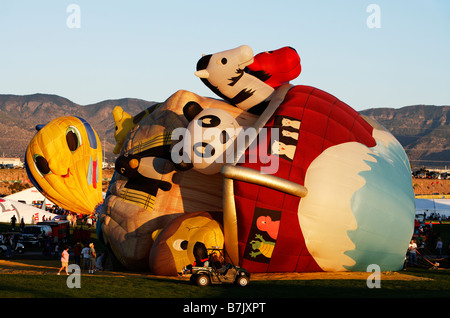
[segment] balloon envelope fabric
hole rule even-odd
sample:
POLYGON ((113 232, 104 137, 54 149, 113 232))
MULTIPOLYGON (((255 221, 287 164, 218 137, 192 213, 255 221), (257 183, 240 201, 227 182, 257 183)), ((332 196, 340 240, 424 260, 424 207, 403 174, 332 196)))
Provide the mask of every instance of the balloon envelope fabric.
POLYGON ((401 268, 408 244, 412 234, 414 215, 414 200, 409 171, 409 164, 404 151, 392 135, 378 126, 376 130, 383 140, 376 140, 373 126, 349 106, 330 94, 316 88, 300 85, 290 89, 283 102, 265 127, 278 129, 278 136, 272 137, 269 129, 266 142, 259 140, 260 147, 268 147, 257 151, 250 147, 246 152, 244 162, 237 165, 261 171, 278 161, 278 168, 273 174, 279 177, 305 186, 309 193, 301 198, 263 186, 240 181, 233 182, 237 215, 239 250, 239 259, 242 266, 253 272, 291 272, 359 270, 366 265, 375 245, 378 256, 369 261, 382 260, 384 270, 397 270, 401 268), (382 212, 388 210, 390 224, 401 224, 401 231, 392 231, 392 226, 386 226, 386 214, 382 212), (389 186, 393 170, 400 177, 394 186, 389 186), (379 225, 372 229, 367 226, 374 222, 379 225), (396 204, 399 197, 404 204, 396 204), (390 162, 391 170, 385 167, 390 162), (367 233, 375 233, 371 238, 367 233), (389 240, 395 244, 385 244, 389 240), (382 207, 379 201, 386 202, 382 207), (385 146, 390 142, 393 146, 385 146), (253 157, 258 152, 258 158, 253 157))
POLYGON ((38 131, 30 142, 27 148, 25 162, 27 173, 34 186, 47 198, 64 209, 77 213, 90 214, 94 213, 96 207, 103 202, 102 185, 102 151, 100 142, 97 134, 87 121, 81 118, 72 116, 65 116, 53 120, 44 126, 37 126, 38 131))

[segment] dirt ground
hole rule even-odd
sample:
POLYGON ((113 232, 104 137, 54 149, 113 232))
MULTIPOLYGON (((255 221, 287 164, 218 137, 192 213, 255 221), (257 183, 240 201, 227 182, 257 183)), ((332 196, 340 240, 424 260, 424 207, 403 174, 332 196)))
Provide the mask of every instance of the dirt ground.
MULTIPOLYGON (((24 169, 0 169, 0 195, 8 195, 32 186, 24 169)), ((412 183, 415 194, 422 194, 426 195, 431 194, 436 194, 445 195, 450 194, 450 180, 441 180, 419 179, 412 179, 412 183)), ((103 190, 106 191, 114 171, 113 169, 105 169, 103 172, 103 190)))

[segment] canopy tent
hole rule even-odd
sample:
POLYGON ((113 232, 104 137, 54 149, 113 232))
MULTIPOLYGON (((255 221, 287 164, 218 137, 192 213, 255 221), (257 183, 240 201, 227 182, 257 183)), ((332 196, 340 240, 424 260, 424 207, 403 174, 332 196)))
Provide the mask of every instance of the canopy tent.
POLYGON ((416 210, 416 214, 427 213, 428 217, 431 213, 438 213, 442 216, 450 217, 450 199, 417 199, 416 197, 415 202, 416 210))
POLYGON ((47 221, 49 219, 54 220, 59 219, 61 215, 54 214, 32 206, 15 201, 4 198, 0 198, 0 222, 7 223, 11 222, 11 218, 15 215, 16 217, 16 221, 17 227, 23 217, 25 224, 34 224, 42 220, 43 215, 47 221))
POLYGON ((22 191, 6 196, 3 198, 24 203, 28 205, 32 205, 36 203, 45 201, 47 207, 51 207, 55 204, 49 200, 45 198, 45 196, 34 187, 32 187, 22 191))

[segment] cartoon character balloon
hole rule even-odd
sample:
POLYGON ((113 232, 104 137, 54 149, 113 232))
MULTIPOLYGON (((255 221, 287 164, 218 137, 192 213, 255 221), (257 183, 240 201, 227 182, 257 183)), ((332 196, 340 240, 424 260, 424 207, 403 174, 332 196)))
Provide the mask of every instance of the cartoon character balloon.
MULTIPOLYGON (((195 165, 185 165, 173 159, 171 150, 175 149, 191 153, 191 149, 184 149, 183 134, 187 133, 189 124, 198 114, 194 112, 188 115, 186 105, 201 105, 203 111, 217 109, 227 112, 226 120, 236 121, 239 126, 252 126, 257 117, 223 101, 200 96, 191 92, 179 90, 145 116, 140 117, 124 115, 131 118, 135 125, 128 133, 125 138, 115 165, 116 171, 99 215, 100 235, 122 265, 132 270, 147 270, 151 268, 153 273, 161 275, 175 275, 184 266, 194 261, 193 248, 197 242, 205 244, 207 248, 224 245, 221 225, 216 219, 212 220, 212 211, 222 215, 222 187, 223 179, 220 172, 213 174, 205 174, 199 171, 206 168, 201 162, 195 165), (185 224, 194 225, 195 230, 189 231, 185 224), (185 242, 181 246, 176 242, 185 242), (203 212, 201 216, 196 212, 203 212), (182 133, 178 135, 174 131, 182 133)), ((206 123, 216 122, 223 112, 216 112, 206 114, 211 121, 206 123)), ((121 119, 117 117, 116 124, 119 128, 121 119)), ((199 146, 194 141, 192 145, 199 146)))
MULTIPOLYGON (((155 274, 174 275, 188 262, 193 262, 196 244, 225 246, 232 260, 253 272, 361 271, 371 264, 378 264, 383 271, 400 270, 414 226, 414 202, 408 158, 398 141, 386 130, 373 120, 366 118, 331 94, 310 86, 288 84, 301 73, 300 58, 296 50, 287 47, 254 55, 249 46, 240 47, 222 52, 205 55, 198 60, 196 75, 224 101, 202 97, 188 91, 178 91, 141 121, 133 120, 133 127, 120 142, 122 146, 116 165, 116 174, 100 215, 103 237, 121 263, 130 268, 150 268, 155 274), (230 139, 220 132, 244 128, 260 132, 240 144, 238 135, 230 139), (233 161, 209 162, 204 158, 223 153, 228 149, 236 149, 233 161), (216 144, 202 138, 212 129, 218 130, 223 142, 216 144), (197 162, 175 162, 182 152, 190 154, 197 162), (179 134, 179 129, 184 129, 185 134, 179 134)), ((121 118, 115 116, 117 127, 121 118)))
POLYGON ((101 145, 97 134, 88 122, 78 117, 67 116, 55 119, 43 126, 37 126, 38 131, 27 146, 25 161, 27 174, 33 185, 49 199, 63 208, 77 213, 92 214, 97 206, 103 202, 102 185, 102 154, 101 145))

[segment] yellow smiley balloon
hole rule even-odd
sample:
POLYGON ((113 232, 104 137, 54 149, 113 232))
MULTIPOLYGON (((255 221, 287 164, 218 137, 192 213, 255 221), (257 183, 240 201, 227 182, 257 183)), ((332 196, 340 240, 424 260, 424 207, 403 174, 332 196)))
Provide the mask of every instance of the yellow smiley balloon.
POLYGON ((25 164, 28 176, 33 185, 47 198, 64 209, 77 213, 92 214, 97 206, 103 202, 102 187, 102 154, 101 145, 97 134, 91 126, 82 118, 70 116, 56 118, 44 126, 37 125, 38 131, 28 145, 25 158, 25 164))

